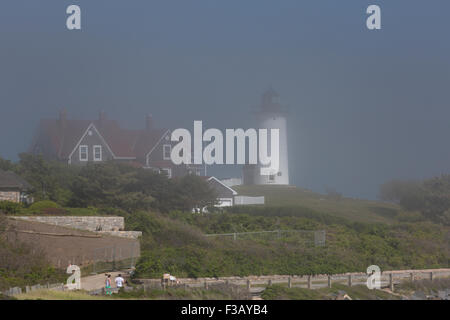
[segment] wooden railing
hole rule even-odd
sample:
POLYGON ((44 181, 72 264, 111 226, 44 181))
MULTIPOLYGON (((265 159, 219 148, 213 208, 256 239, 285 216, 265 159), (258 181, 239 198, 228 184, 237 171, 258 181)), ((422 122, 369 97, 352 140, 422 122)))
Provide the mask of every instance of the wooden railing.
MULTIPOLYGON (((297 275, 278 275, 260 276, 238 277, 200 278, 183 278, 177 279, 177 285, 181 284, 187 287, 203 287, 208 288, 208 284, 222 283, 246 286, 248 290, 269 286, 273 284, 287 284, 288 287, 302 287, 312 289, 326 287, 331 287, 333 283, 342 283, 349 286, 366 284, 368 277, 367 273, 343 273, 345 274, 323 275, 305 275, 301 276, 297 275)), ((385 271, 381 273, 381 287, 388 287, 393 291, 394 285, 404 281, 412 281, 424 279, 428 279, 432 281, 437 278, 441 278, 450 277, 450 268, 443 269, 404 270, 385 271)), ((166 287, 161 283, 161 279, 138 279, 141 283, 151 286, 166 287)))

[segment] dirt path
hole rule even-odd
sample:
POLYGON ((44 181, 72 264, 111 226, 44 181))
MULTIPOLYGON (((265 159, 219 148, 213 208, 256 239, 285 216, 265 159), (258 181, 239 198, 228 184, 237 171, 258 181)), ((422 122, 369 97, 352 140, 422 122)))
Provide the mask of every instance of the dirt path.
MULTIPOLYGON (((88 291, 97 290, 103 288, 105 285, 105 281, 106 277, 104 272, 100 274, 94 275, 81 278, 81 289, 84 290, 88 291)), ((121 274, 123 278, 127 279, 128 277, 128 271, 130 270, 124 270, 122 271, 113 272, 109 272, 107 273, 111 275, 111 281, 113 289, 115 286, 114 278, 121 274)))

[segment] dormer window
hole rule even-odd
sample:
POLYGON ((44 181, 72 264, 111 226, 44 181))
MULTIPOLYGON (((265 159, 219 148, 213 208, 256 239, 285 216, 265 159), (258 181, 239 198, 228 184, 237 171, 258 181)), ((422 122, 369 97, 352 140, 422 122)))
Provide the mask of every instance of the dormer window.
POLYGON ((171 145, 163 145, 163 159, 166 160, 170 160, 171 158, 171 145))
POLYGON ((102 146, 100 145, 96 145, 92 147, 94 148, 93 149, 94 161, 102 161, 102 146))
POLYGON ((88 161, 88 146, 86 145, 80 145, 79 148, 79 160, 82 161, 88 161))

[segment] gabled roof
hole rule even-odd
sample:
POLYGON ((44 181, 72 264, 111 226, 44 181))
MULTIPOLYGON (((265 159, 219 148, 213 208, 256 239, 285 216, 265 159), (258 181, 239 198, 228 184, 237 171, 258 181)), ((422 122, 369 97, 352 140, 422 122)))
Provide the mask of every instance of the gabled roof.
POLYGON ((10 171, 6 171, 0 170, 0 188, 3 189, 11 189, 28 190, 32 189, 32 186, 26 181, 16 174, 10 171))
POLYGON ((136 143, 134 147, 135 153, 137 158, 145 158, 161 140, 169 130, 165 129, 154 129, 152 130, 142 130, 137 139, 136 143))
POLYGON ((134 130, 124 129, 120 127, 117 121, 108 119, 96 120, 77 120, 67 119, 62 122, 58 119, 44 119, 40 121, 37 136, 33 143, 34 145, 39 144, 49 145, 51 150, 47 150, 59 159, 63 160, 67 160, 85 134, 88 128, 93 125, 101 137, 110 149, 115 158, 124 158, 129 159, 144 158, 147 153, 151 150, 168 130, 166 129, 134 130))
POLYGON ((226 185, 221 181, 215 177, 213 176, 204 176, 206 177, 202 177, 208 182, 213 181, 221 185, 225 188, 232 192, 233 195, 237 195, 238 194, 235 190, 230 187, 226 185))

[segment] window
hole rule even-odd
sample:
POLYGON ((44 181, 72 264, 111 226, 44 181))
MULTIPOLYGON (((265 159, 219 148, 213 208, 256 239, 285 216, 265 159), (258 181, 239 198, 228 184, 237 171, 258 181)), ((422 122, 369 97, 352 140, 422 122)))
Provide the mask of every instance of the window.
POLYGON ((79 160, 82 161, 88 161, 88 146, 86 145, 80 145, 79 150, 79 160))
POLYGON ((166 160, 170 160, 171 158, 171 145, 163 145, 163 159, 166 160))
POLYGON ((161 170, 160 168, 160 173, 162 173, 166 174, 168 178, 171 178, 172 177, 172 173, 171 168, 162 168, 161 170))
POLYGON ((271 182, 275 181, 275 175, 271 174, 270 176, 269 174, 269 181, 271 182))
POLYGON ((100 145, 95 145, 93 148, 94 161, 102 161, 102 146, 100 145))

